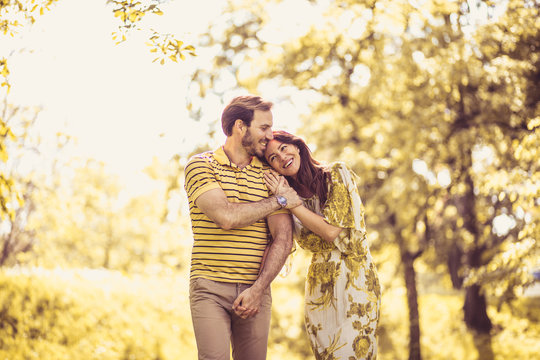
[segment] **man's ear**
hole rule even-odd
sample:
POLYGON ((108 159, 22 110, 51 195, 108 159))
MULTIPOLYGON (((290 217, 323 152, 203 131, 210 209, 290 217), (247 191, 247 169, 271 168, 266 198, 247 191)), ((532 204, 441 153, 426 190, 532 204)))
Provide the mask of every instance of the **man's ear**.
POLYGON ((236 119, 234 124, 233 129, 235 129, 242 135, 244 135, 247 130, 247 127, 245 123, 240 119, 236 119))

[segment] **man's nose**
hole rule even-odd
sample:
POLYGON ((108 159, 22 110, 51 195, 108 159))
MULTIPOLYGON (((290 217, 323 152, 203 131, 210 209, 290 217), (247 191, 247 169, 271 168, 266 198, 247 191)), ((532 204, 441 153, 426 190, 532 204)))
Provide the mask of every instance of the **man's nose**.
POLYGON ((272 140, 273 138, 273 132, 271 128, 266 131, 266 136, 267 140, 272 140))

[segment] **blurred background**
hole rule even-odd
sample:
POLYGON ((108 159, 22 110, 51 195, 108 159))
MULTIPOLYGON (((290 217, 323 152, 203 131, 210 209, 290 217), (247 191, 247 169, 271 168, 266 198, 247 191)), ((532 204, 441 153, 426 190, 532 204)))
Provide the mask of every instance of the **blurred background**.
MULTIPOLYGON (((274 102, 274 128, 292 131, 305 139, 321 162, 344 161, 359 175, 371 249, 379 271, 383 293, 379 337, 379 359, 538 359, 540 352, 540 159, 540 0, 449 1, 443 0, 265 0, 253 1, 229 0, 2 0, 0 12, 0 359, 197 359, 187 296, 192 236, 182 171, 190 155, 217 148, 224 140, 219 120, 223 107, 235 96, 252 92, 274 102)), ((303 325, 303 291, 309 255, 300 249, 293 254, 289 273, 278 276, 272 285, 274 302, 268 359, 313 359, 303 325)))

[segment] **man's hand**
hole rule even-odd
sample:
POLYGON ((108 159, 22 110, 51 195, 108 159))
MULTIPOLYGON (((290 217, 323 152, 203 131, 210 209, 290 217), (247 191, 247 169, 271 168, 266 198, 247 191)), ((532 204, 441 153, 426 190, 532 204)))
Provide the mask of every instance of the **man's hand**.
POLYGON ((237 315, 244 319, 246 319, 256 315, 259 311, 259 309, 261 302, 262 293, 250 287, 245 290, 241 293, 239 295, 233 304, 233 309, 237 315))

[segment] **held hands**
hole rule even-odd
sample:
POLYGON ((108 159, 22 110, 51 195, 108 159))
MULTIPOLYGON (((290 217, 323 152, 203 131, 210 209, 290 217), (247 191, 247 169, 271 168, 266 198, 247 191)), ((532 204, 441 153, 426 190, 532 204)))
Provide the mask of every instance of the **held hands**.
POLYGON ((259 311, 261 300, 261 293, 257 292, 251 287, 243 291, 237 298, 234 302, 232 308, 237 315, 243 319, 246 319, 255 316, 259 311))
POLYGON ((264 173, 264 179, 267 186, 271 193, 275 195, 281 195, 287 199, 287 204, 286 208, 291 209, 296 207, 302 204, 302 201, 294 189, 290 186, 285 178, 272 170, 264 173))

